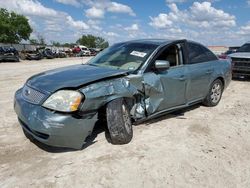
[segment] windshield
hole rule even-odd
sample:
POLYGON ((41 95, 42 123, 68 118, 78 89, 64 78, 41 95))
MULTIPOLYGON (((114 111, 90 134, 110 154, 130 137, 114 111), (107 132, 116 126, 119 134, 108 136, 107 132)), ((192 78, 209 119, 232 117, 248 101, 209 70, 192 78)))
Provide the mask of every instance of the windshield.
POLYGON ((245 44, 238 49, 237 52, 250 52, 250 43, 246 44, 245 44))
POLYGON ((103 51, 97 55, 97 56, 90 60, 89 64, 97 66, 110 67, 108 68, 127 70, 137 70, 147 59, 150 55, 157 47, 158 46, 153 44, 135 43, 120 43, 112 46, 103 51))

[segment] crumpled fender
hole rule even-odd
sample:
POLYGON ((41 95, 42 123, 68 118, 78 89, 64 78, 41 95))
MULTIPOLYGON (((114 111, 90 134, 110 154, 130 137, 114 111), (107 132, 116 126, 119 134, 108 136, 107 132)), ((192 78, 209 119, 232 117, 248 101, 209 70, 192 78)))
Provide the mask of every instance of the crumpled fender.
POLYGON ((84 94, 85 98, 84 101, 80 108, 80 111, 83 112, 92 111, 96 111, 107 104, 109 102, 115 99, 120 98, 129 98, 134 100, 134 104, 140 102, 140 98, 143 97, 142 88, 142 80, 141 76, 130 76, 129 74, 129 76, 107 80, 96 82, 82 88, 79 90, 84 94))

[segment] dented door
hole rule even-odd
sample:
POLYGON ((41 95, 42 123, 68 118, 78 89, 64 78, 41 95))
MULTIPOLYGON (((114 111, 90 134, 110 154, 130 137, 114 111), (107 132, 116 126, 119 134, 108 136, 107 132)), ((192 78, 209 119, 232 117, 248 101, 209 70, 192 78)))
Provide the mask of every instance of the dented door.
POLYGON ((145 101, 147 113, 149 115, 159 111, 166 110, 170 108, 178 106, 183 105, 186 103, 186 87, 187 83, 186 70, 186 66, 179 66, 171 68, 170 69, 159 73, 149 72, 144 74, 145 94, 145 101))

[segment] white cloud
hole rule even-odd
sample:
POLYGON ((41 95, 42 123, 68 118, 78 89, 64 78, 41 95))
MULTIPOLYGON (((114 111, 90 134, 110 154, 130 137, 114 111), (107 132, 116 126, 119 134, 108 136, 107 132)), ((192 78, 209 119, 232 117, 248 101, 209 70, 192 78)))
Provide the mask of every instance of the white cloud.
POLYGON ((105 13, 103 9, 95 8, 97 7, 93 7, 88 9, 85 11, 86 16, 90 18, 94 18, 99 19, 100 18, 104 18, 104 15, 105 13))
POLYGON ((150 17, 151 21, 149 24, 150 25, 156 28, 162 29, 165 28, 172 26, 173 22, 170 18, 168 14, 160 13, 162 14, 160 14, 156 17, 150 17))
POLYGON ((180 10, 175 3, 168 4, 170 11, 166 13, 161 13, 155 17, 150 17, 149 25, 156 28, 154 36, 161 38, 186 38, 200 42, 204 44, 215 45, 221 45, 225 44, 230 45, 234 44, 235 45, 240 44, 250 36, 250 23, 237 29, 236 24, 236 20, 235 16, 228 13, 223 10, 215 8, 211 3, 212 2, 194 2, 189 8, 180 10))
POLYGON ((135 32, 139 30, 139 28, 138 24, 132 24, 131 26, 127 27, 125 27, 125 30, 131 32, 135 32))
POLYGON ((87 24, 91 27, 89 28, 93 29, 97 31, 101 31, 102 29, 103 28, 99 26, 101 22, 100 21, 95 19, 96 20, 94 20, 91 19, 87 21, 87 24))
POLYGON ((236 17, 227 13, 222 10, 212 7, 210 2, 205 2, 201 3, 197 2, 194 2, 192 6, 189 9, 181 11, 178 8, 176 4, 171 4, 169 5, 170 11, 171 12, 167 14, 165 13, 160 13, 158 16, 154 17, 150 17, 151 21, 149 25, 153 26, 153 27, 161 29, 171 27, 169 26, 176 25, 174 26, 180 25, 188 27, 195 27, 209 29, 217 29, 230 28, 235 26, 236 24, 236 17))
POLYGON ((55 0, 56 2, 61 3, 67 5, 71 5, 76 7, 80 7, 82 5, 76 0, 55 0))
POLYGON ((108 8, 107 6, 107 11, 117 13, 127 13, 132 16, 135 16, 136 15, 130 7, 126 5, 115 2, 110 2, 108 8))
POLYGON ((15 11, 21 13, 25 15, 42 16, 50 17, 51 16, 57 16, 57 11, 56 11, 53 9, 45 7, 39 2, 36 0, 13 0, 9 1, 1 0, 0 1, 1 8, 5 8, 9 10, 15 11))
POLYGON ((89 26, 85 23, 82 21, 75 21, 71 16, 67 16, 66 18, 66 22, 71 26, 74 28, 78 29, 85 30, 89 29, 89 26))
POLYGON ((128 35, 129 40, 130 39, 137 38, 140 36, 141 38, 143 34, 144 36, 144 32, 140 30, 139 25, 137 24, 133 24, 130 26, 126 27, 122 27, 122 31, 123 30, 127 31, 128 35))
POLYGON ((191 18, 189 21, 190 23, 200 27, 208 28, 211 27, 215 28, 216 27, 224 28, 224 27, 228 28, 232 27, 236 25, 235 16, 229 14, 224 12, 223 10, 217 9, 213 7, 212 7, 210 2, 204 2, 202 3, 196 2, 195 1, 190 9, 191 18))
POLYGON ((247 3, 250 7, 250 0, 247 0, 247 3))
POLYGON ((83 0, 85 1, 81 1, 88 6, 93 7, 95 7, 103 10, 106 11, 114 13, 123 13, 131 15, 129 16, 134 16, 136 15, 132 9, 132 8, 127 5, 115 2, 108 0, 83 0))
POLYGON ((119 35, 119 34, 112 32, 105 32, 103 33, 109 37, 118 37, 119 35))
POLYGON ((90 26, 84 22, 80 20, 74 20, 68 13, 60 11, 55 10, 51 8, 46 7, 36 0, 14 0, 8 1, 0 0, 0 7, 25 15, 29 19, 29 23, 31 23, 34 32, 31 36, 35 36, 34 33, 41 33, 48 41, 52 40, 65 41, 70 41, 75 40, 74 36, 76 32, 77 33, 87 31, 90 29, 90 26))
POLYGON ((246 24, 248 25, 243 26, 242 25, 237 33, 238 34, 244 36, 250 36, 250 23, 246 24))

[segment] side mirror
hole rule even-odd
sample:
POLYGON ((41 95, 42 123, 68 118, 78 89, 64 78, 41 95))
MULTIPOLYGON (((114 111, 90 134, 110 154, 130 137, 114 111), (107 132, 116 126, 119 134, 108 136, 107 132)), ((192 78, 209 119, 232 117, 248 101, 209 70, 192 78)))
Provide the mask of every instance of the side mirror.
POLYGON ((169 61, 161 60, 156 60, 155 63, 155 69, 159 71, 164 71, 170 68, 170 64, 169 61))

